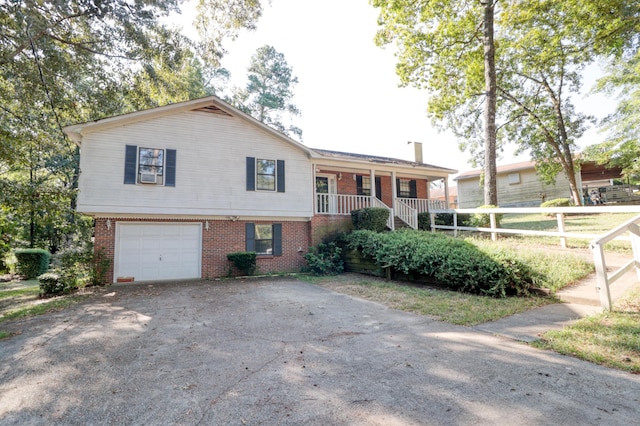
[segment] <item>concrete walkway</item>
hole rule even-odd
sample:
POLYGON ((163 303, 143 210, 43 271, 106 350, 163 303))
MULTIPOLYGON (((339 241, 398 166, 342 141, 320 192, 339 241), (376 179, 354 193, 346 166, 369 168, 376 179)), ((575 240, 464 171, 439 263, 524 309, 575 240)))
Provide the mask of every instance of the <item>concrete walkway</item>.
MULTIPOLYGON (((603 311, 598 293, 596 289, 596 275, 593 273, 574 285, 557 292, 556 296, 563 302, 545 306, 474 327, 477 330, 512 339, 527 342, 532 342, 539 339, 541 334, 547 331, 561 329, 584 317, 597 314, 603 311)), ((640 284, 635 271, 631 270, 609 286, 613 303, 633 288, 639 288, 640 284)), ((627 262, 631 257, 614 253, 606 255, 606 263, 609 274, 627 262)))

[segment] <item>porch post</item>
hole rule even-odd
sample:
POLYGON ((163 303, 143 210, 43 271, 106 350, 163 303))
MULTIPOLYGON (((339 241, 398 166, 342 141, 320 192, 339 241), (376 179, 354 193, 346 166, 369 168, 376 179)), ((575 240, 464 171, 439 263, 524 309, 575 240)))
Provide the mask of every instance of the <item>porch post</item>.
POLYGON ((375 175, 375 171, 374 169, 370 169, 370 182, 371 190, 370 194, 372 198, 372 200, 376 197, 377 193, 376 195, 375 175))
POLYGON ((391 179, 392 197, 392 201, 391 205, 392 209, 395 209, 395 206, 397 195, 396 174, 394 170, 391 173, 391 179))
POLYGON ((316 183, 316 164, 312 163, 311 165, 312 169, 312 189, 313 187, 312 194, 312 207, 313 215, 314 215, 318 212, 317 209, 317 204, 316 183))
POLYGON ((444 182, 444 189, 445 203, 446 209, 450 209, 451 207, 449 201, 449 193, 448 180, 448 176, 447 178, 443 178, 444 182))

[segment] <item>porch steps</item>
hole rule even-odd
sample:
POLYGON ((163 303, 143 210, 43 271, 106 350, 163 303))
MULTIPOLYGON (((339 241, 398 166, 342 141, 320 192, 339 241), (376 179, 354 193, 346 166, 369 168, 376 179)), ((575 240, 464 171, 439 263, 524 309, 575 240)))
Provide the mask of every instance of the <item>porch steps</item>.
POLYGON ((408 224, 398 217, 396 216, 394 216, 394 228, 395 230, 404 229, 411 229, 411 228, 408 224))

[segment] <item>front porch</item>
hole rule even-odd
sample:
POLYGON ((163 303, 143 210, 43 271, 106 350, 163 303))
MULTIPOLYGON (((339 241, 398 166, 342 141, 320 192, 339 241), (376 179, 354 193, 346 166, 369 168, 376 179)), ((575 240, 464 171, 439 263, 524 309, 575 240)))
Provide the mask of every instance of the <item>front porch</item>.
POLYGON ((371 207, 387 208, 390 212, 387 226, 393 230, 397 220, 415 230, 418 226, 418 214, 435 209, 445 209, 449 207, 445 201, 429 198, 430 188, 433 183, 440 181, 448 200, 448 175, 456 171, 422 163, 421 161, 409 161, 328 151, 320 151, 323 157, 313 164, 314 187, 314 211, 316 215, 349 216, 353 210, 371 207))
POLYGON ((371 207, 378 207, 388 209, 390 213, 387 225, 391 230, 395 229, 395 222, 394 218, 398 218, 408 226, 414 229, 418 228, 418 214, 436 209, 447 209, 446 202, 442 200, 411 198, 396 198, 392 208, 384 203, 375 196, 370 196, 339 194, 317 193, 315 195, 316 202, 315 213, 322 215, 350 215, 353 210, 371 207))

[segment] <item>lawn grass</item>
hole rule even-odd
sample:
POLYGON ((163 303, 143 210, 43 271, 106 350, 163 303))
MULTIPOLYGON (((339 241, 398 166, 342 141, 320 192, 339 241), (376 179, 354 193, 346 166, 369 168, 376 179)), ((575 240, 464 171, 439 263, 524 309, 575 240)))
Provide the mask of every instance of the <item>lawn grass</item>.
MULTIPOLYGON (((65 309, 88 296, 74 294, 59 296, 47 299, 42 299, 38 296, 40 291, 37 279, 27 281, 14 281, 0 284, 0 324, 6 321, 16 319, 40 315, 65 309)), ((12 334, 0 329, 0 339, 8 338, 12 334)))
POLYGON ((535 296, 527 297, 492 298, 484 296, 474 295, 393 281, 387 281, 373 277, 366 277, 355 274, 344 274, 339 276, 323 277, 301 277, 301 279, 338 292, 380 303, 395 309, 427 316, 454 324, 469 326, 480 324, 551 303, 556 299, 535 296))
POLYGON ((562 354, 574 356, 584 360, 635 373, 640 375, 640 289, 628 294, 616 303, 612 312, 606 312, 596 316, 584 318, 562 330, 545 332, 539 341, 532 343, 536 347, 555 351, 562 354))
MULTIPOLYGON (((604 234, 619 225, 637 216, 639 213, 599 213, 597 214, 567 214, 564 219, 565 231, 573 233, 604 234)), ((504 214, 500 227, 510 229, 519 229, 545 231, 558 231, 557 218, 536 214, 504 214)), ((540 245, 559 246, 560 237, 553 237, 507 234, 501 234, 500 239, 524 242, 534 245, 540 245)), ((631 253, 631 246, 629 241, 611 241, 605 246, 605 250, 610 250, 623 253, 631 253)), ((567 246, 575 248, 588 248, 593 238, 567 238, 567 246)))

